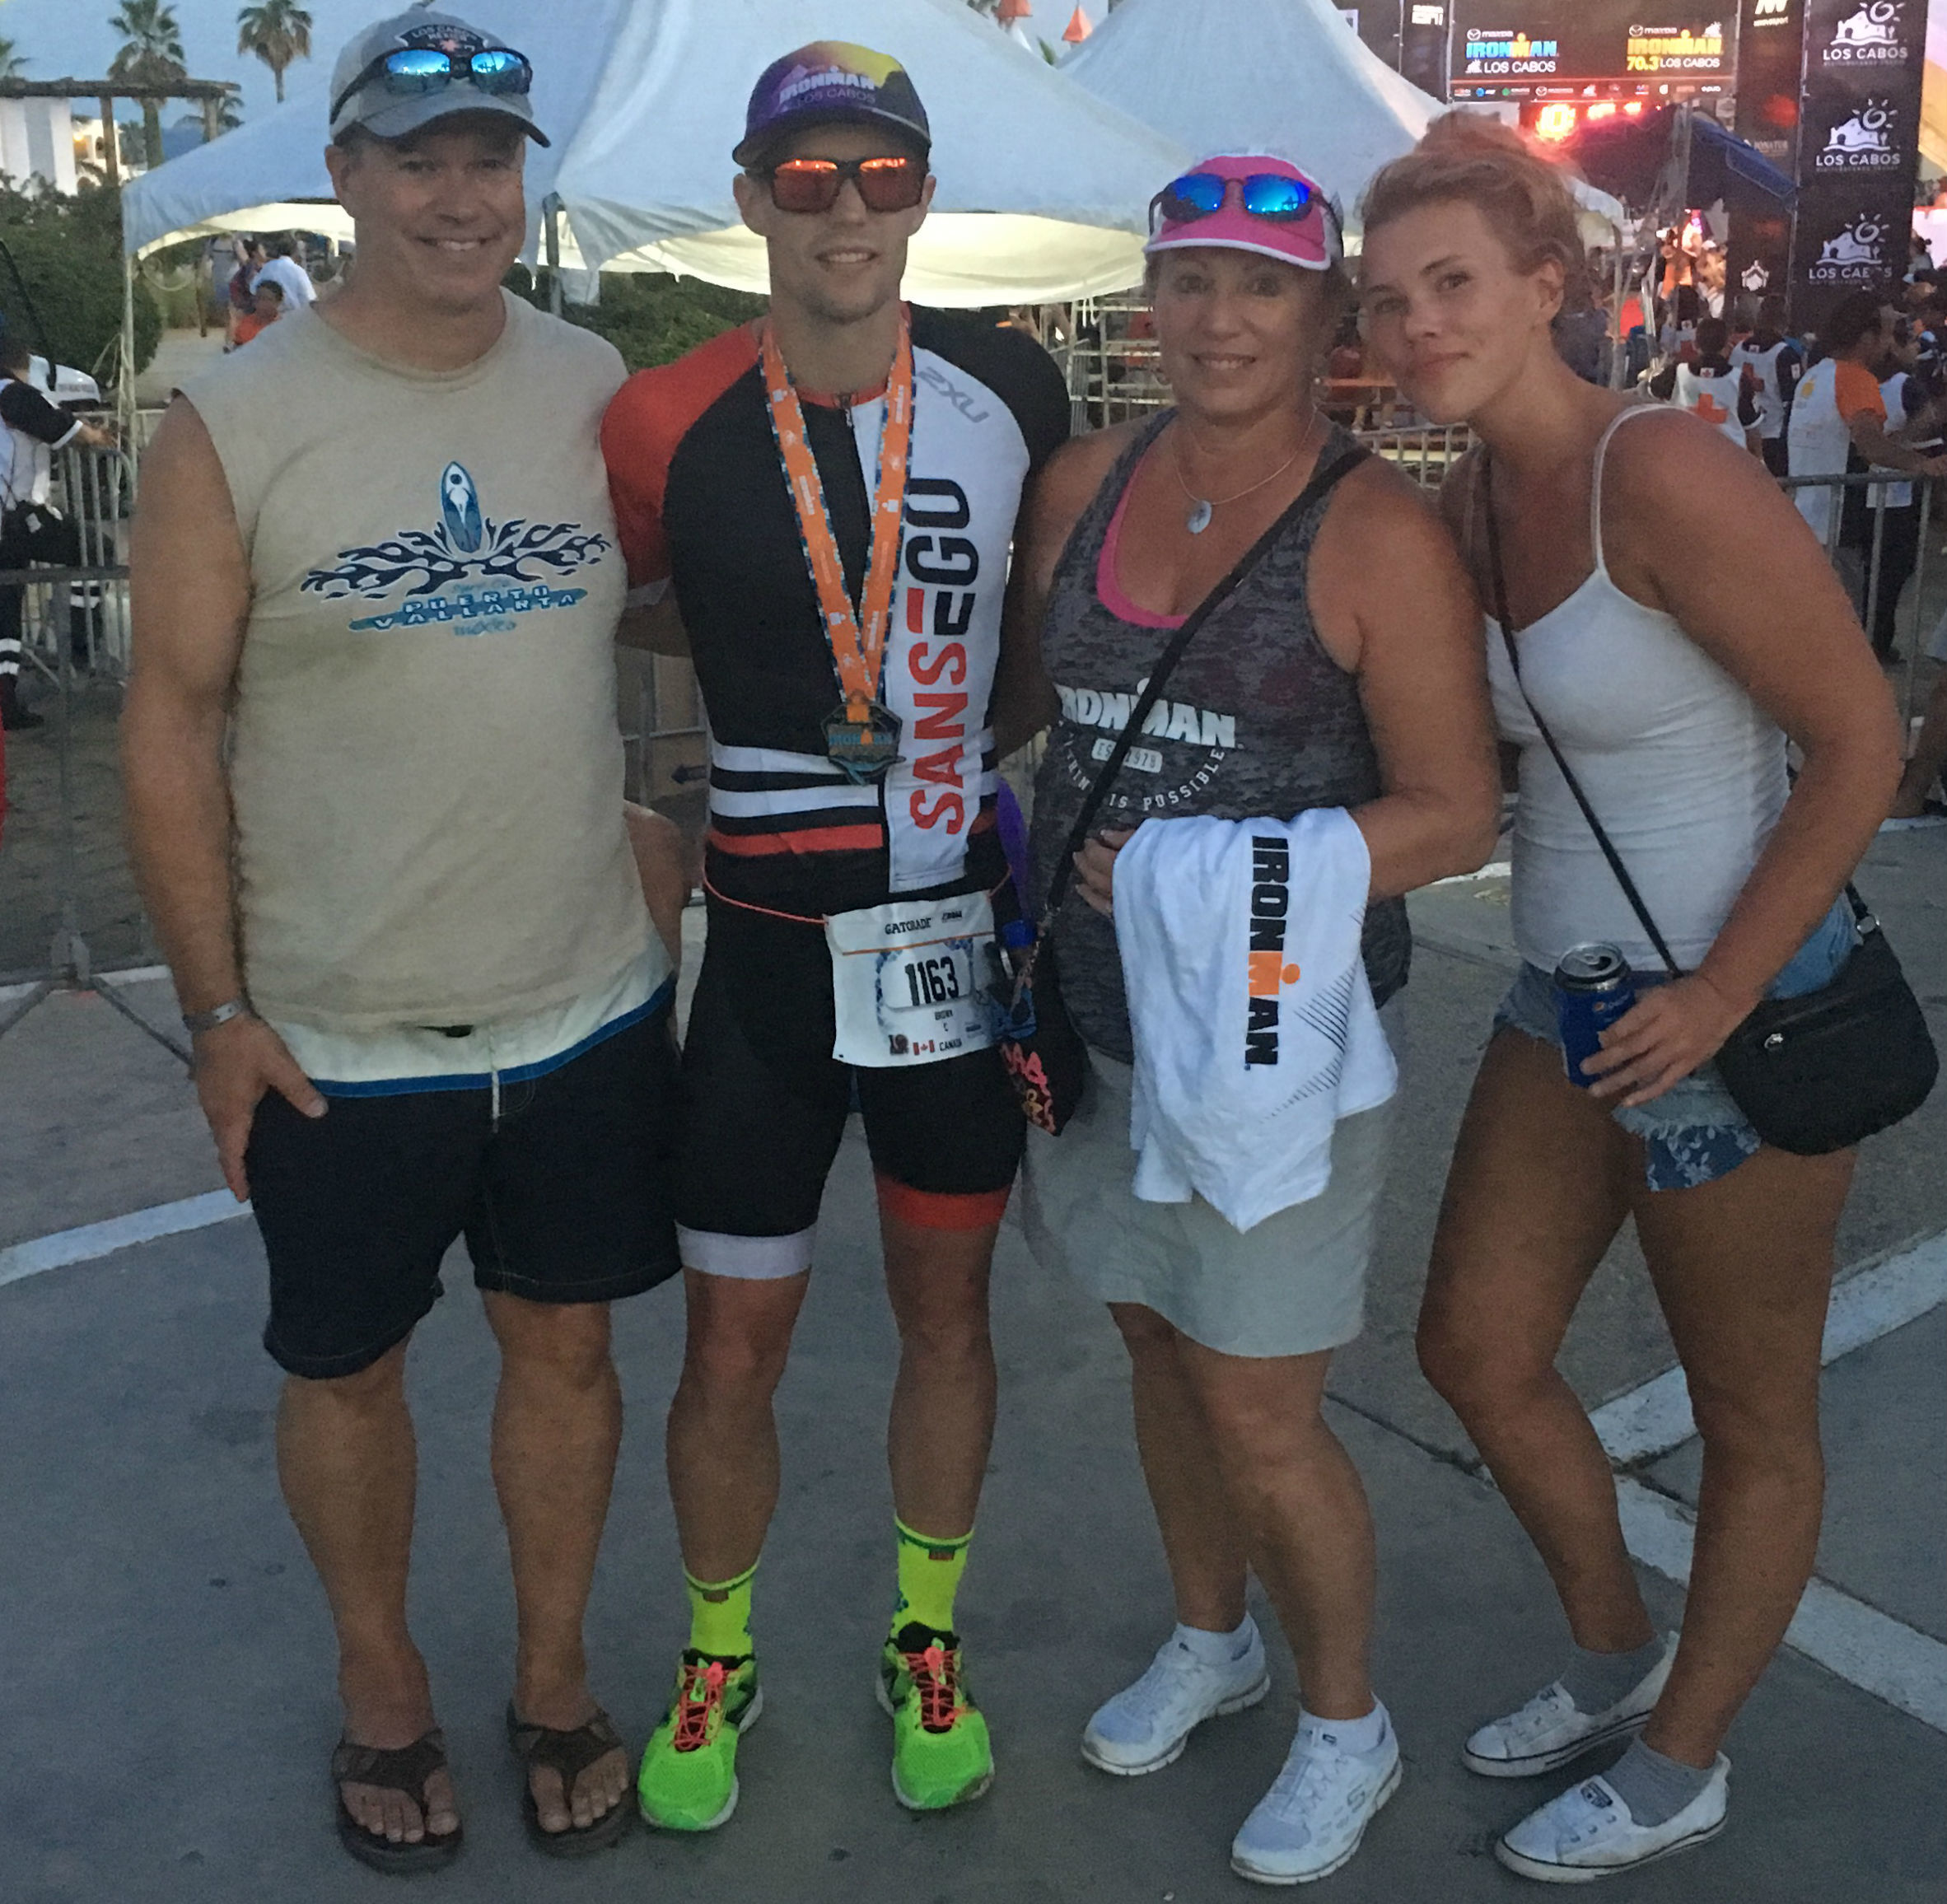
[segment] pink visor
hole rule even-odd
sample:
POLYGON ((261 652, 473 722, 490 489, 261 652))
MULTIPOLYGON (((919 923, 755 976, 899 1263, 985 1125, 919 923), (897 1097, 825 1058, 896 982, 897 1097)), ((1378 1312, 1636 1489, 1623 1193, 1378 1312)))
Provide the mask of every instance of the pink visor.
POLYGON ((1145 248, 1146 256, 1179 249, 1210 247, 1247 250, 1310 270, 1326 270, 1343 256, 1338 215, 1324 190, 1289 161, 1268 155, 1213 155, 1159 192, 1151 206, 1152 235, 1145 248))

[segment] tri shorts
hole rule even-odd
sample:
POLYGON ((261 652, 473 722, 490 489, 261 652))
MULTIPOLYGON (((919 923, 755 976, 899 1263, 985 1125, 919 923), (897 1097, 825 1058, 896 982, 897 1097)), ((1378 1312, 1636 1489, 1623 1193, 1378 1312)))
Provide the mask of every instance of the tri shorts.
POLYGON ((1025 1122, 996 1048, 913 1067, 851 1067, 831 1057, 835 1034, 830 957, 820 925, 755 912, 709 897, 707 944, 684 1043, 676 1217, 684 1262, 701 1272, 755 1281, 792 1276, 810 1267, 821 1197, 856 1091, 883 1209, 918 1227, 969 1232, 999 1221, 1025 1146, 1025 1122))
POLYGON ((673 1276, 679 1267, 668 1188, 678 1111, 678 1067, 667 1007, 635 1020, 552 1071, 493 1090, 484 1085, 332 1098, 322 1119, 306 1118, 273 1091, 259 1105, 245 1158, 254 1212, 269 1260, 270 1313, 263 1338, 268 1354, 292 1374, 321 1379, 357 1374, 409 1334, 442 1294, 439 1266, 452 1243, 465 1235, 478 1286, 546 1304, 597 1304, 641 1292, 673 1276))

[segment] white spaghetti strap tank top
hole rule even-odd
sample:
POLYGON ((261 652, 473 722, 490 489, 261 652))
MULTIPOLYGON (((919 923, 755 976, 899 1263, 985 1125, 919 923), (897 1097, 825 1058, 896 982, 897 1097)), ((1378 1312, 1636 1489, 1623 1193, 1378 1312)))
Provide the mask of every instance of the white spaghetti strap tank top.
MULTIPOLYGON (((1624 410, 1605 431, 1594 452, 1590 509, 1593 571, 1569 598, 1516 635, 1523 679, 1680 964, 1693 968, 1714 941, 1780 814, 1787 793, 1785 737, 1745 690, 1686 635, 1674 618, 1642 605, 1615 586, 1605 566, 1602 525, 1603 467, 1611 439, 1633 417, 1659 413, 1648 406, 1624 410)), ((1537 730, 1511 670, 1498 624, 1490 618, 1487 660, 1501 736, 1521 749, 1512 861, 1512 927, 1525 961, 1549 970, 1572 945, 1601 940, 1617 945, 1639 971, 1663 969, 1537 730)))

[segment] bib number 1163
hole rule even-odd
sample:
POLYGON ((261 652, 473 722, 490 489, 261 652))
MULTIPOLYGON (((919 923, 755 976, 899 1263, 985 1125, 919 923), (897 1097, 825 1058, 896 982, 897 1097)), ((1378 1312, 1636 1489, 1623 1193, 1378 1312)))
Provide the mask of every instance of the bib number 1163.
POLYGON ((902 974, 908 996, 901 1003, 908 1010, 949 1005, 966 995, 959 960, 948 952, 935 956, 910 956, 903 962, 902 974))

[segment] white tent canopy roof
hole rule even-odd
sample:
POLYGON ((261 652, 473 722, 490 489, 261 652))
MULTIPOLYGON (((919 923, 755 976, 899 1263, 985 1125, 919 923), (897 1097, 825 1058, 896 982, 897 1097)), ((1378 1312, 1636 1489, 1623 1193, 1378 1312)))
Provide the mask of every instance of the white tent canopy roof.
MULTIPOLYGON (((535 119, 554 143, 529 153, 529 208, 537 219, 545 195, 558 194, 566 212, 565 268, 670 270, 751 291, 765 287, 763 248, 736 220, 729 151, 741 133, 747 93, 765 63, 802 41, 807 16, 788 0, 549 0, 541 30, 531 0, 465 0, 466 16, 534 56, 535 119)), ((955 306, 1050 301, 1123 288, 1136 281, 1148 198, 1189 156, 1179 145, 1079 89, 957 0, 825 0, 816 16, 823 36, 880 47, 907 66, 931 118, 939 186, 934 211, 911 249, 906 288, 918 301, 955 306)), ((124 193, 124 240, 133 252, 212 231, 299 228, 348 237, 349 221, 334 203, 323 161, 329 61, 306 68, 285 106, 131 183, 124 193)))
MULTIPOLYGON (((1061 72, 1082 86, 1204 156, 1217 152, 1275 151, 1293 160, 1337 198, 1356 231, 1357 198, 1378 169, 1409 149, 1445 107, 1380 62, 1350 27, 1332 0, 1127 0, 1062 63, 1061 72)), ((1613 198, 1575 180, 1575 194, 1586 212, 1585 236, 1606 238, 1623 210, 1613 198)))
MULTIPOLYGON (((349 239, 351 221, 334 203, 324 163, 331 72, 337 49, 320 45, 318 58, 291 69, 288 98, 282 106, 129 182, 123 194, 124 244, 135 253, 211 231, 301 229, 349 239)), ((533 0, 463 0, 465 16, 515 46, 532 50, 536 68, 532 102, 537 123, 553 141, 552 147, 530 147, 526 176, 530 212, 537 218, 572 133, 586 117, 607 51, 631 0, 548 0, 546 38, 536 35, 533 0)))
MULTIPOLYGON (((1124 288, 1142 275, 1140 250, 1149 198, 1186 160, 1178 144, 1081 91, 958 0, 822 0, 815 14, 821 38, 871 44, 900 59, 926 105, 935 138, 936 208, 911 249, 907 287, 921 301, 952 305, 1037 301, 1124 288)), ((558 187, 583 257, 656 265, 749 290, 763 287, 762 242, 740 227, 731 197, 730 149, 741 134, 747 94, 763 64, 798 43, 810 16, 791 0, 642 0, 625 17, 591 110, 563 161, 558 187), (675 124, 685 133, 665 152, 659 131, 675 124)))

